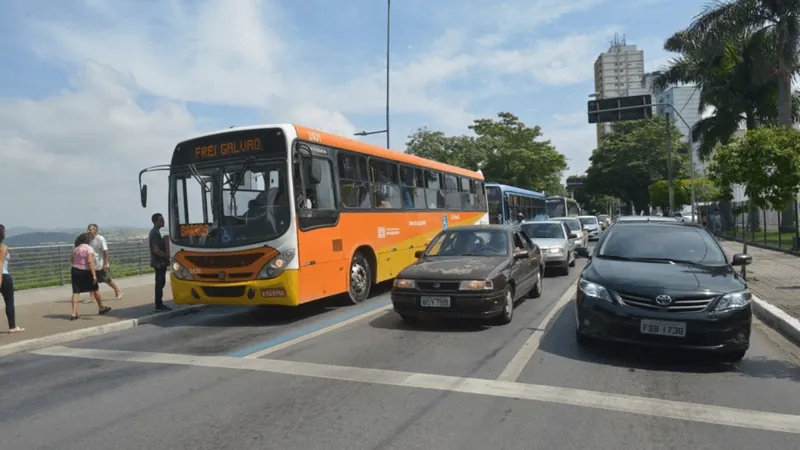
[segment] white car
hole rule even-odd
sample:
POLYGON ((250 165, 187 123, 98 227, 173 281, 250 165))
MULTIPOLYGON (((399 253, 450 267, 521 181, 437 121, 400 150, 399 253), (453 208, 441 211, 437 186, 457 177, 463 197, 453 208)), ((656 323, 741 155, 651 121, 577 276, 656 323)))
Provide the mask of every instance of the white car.
POLYGON ((598 240, 602 231, 600 227, 599 221, 596 216, 590 216, 578 216, 578 219, 581 223, 584 228, 588 230, 588 241, 598 240))

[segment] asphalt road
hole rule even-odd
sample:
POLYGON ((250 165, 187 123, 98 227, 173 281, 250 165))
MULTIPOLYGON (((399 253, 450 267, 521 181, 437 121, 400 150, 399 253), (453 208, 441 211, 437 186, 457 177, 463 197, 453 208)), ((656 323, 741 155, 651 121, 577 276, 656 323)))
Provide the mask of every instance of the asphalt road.
POLYGON ((430 321, 411 328, 384 307, 389 301, 384 289, 363 306, 337 307, 334 301, 296 310, 218 308, 156 326, 148 326, 36 352, 0 358, 0 449, 106 450, 111 449, 344 449, 616 449, 798 449, 800 434, 800 366, 785 343, 760 325, 754 330, 751 349, 745 360, 732 366, 703 360, 699 355, 671 354, 617 346, 582 349, 575 344, 571 297, 580 266, 568 276, 546 277, 544 296, 518 304, 513 323, 505 326, 430 321))

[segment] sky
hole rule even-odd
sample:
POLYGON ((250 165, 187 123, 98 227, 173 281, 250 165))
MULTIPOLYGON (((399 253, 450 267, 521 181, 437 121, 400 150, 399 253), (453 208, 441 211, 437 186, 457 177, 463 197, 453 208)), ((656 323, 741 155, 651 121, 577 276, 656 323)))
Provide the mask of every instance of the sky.
MULTIPOLYGON (((298 123, 349 137, 356 131, 384 129, 385 85, 386 3, 378 0, 323 1, 239 0, 2 0, 0 6, 0 222, 7 226, 82 227, 91 221, 106 226, 148 226, 151 213, 166 211, 166 174, 145 174, 150 199, 147 209, 139 204, 137 172, 148 166, 168 163, 176 143, 196 134, 229 127, 265 123, 298 123)), ((593 62, 618 32, 645 52, 645 71, 657 70, 670 60, 662 48, 664 38, 687 25, 703 6, 695 0, 631 0, 624 2, 600 0, 403 0, 391 4, 391 148, 403 152, 407 136, 422 126, 452 134, 468 134, 471 121, 509 111, 531 126, 538 125, 559 151, 567 156, 570 168, 563 177, 584 172, 595 144, 595 128, 587 123, 586 103, 593 88, 593 62)), ((385 146, 385 135, 374 135, 359 139, 385 146)))

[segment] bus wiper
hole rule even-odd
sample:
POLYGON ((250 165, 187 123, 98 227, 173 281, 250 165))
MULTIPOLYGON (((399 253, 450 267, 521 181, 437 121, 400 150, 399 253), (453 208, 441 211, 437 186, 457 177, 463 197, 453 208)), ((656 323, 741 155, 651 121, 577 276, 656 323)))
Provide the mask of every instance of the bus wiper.
MULTIPOLYGON (((243 180, 242 180, 246 171, 252 166, 255 161, 255 157, 248 157, 244 162, 237 173, 234 179, 233 178, 234 183, 229 183, 232 185, 230 191, 233 196, 238 190, 243 180)), ((229 182, 231 181, 229 178, 229 182)))
POLYGON ((204 192, 208 192, 210 191, 206 183, 205 182, 194 164, 191 164, 188 166, 191 174, 196 181, 200 184, 204 191, 204 192))

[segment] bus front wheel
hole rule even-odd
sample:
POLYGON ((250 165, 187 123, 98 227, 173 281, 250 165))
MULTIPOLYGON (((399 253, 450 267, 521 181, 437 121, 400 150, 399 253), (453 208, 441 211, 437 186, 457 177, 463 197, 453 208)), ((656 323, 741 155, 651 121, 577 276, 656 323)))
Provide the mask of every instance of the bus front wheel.
POLYGON ((349 295, 350 299, 353 304, 358 304, 366 300, 369 295, 372 283, 372 277, 370 265, 367 259, 358 251, 353 257, 350 268, 349 277, 349 295))

